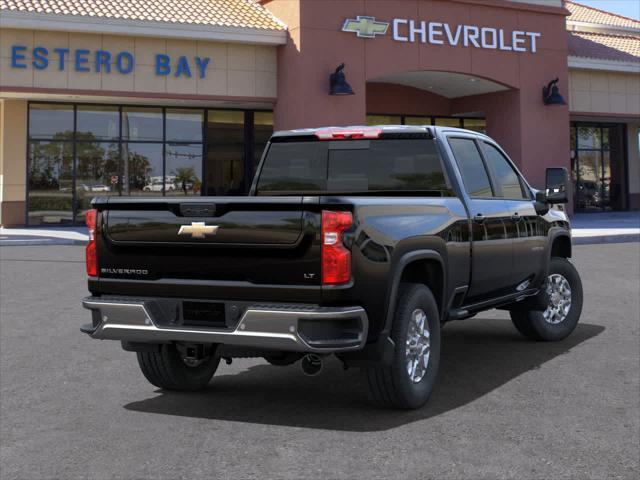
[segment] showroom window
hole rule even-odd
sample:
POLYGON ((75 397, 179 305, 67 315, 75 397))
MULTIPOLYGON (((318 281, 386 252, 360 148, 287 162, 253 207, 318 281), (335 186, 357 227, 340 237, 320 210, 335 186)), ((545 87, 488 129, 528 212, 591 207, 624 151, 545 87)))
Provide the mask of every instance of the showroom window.
POLYGON ((29 104, 27 224, 31 225, 50 224, 82 224, 93 197, 110 195, 149 196, 240 195, 247 192, 263 149, 273 130, 272 112, 234 110, 42 103, 29 104))
POLYGON ((577 212, 596 212, 616 210, 625 210, 627 206, 627 195, 626 148, 625 144, 626 128, 624 124, 605 124, 576 122, 571 124, 571 148, 572 174, 574 186, 574 207, 577 212))
POLYGON ((389 115, 369 114, 366 119, 367 125, 425 125, 444 126, 462 128, 475 131, 486 134, 486 120, 482 118, 450 117, 422 116, 396 115, 389 115))

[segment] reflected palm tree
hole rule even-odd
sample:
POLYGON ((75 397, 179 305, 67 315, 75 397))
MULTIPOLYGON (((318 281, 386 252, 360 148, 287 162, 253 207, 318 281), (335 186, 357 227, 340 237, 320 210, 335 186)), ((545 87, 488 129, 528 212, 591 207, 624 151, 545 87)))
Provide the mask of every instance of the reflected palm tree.
POLYGON ((179 167, 172 171, 172 175, 175 177, 174 182, 177 188, 179 188, 183 191, 185 196, 188 195, 189 190, 197 191, 200 187, 200 182, 194 168, 192 167, 179 167))

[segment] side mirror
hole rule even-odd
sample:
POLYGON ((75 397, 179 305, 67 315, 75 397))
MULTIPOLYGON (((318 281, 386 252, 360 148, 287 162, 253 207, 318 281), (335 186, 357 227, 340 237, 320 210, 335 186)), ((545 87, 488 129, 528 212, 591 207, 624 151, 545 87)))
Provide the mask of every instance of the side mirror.
POLYGON ((551 205, 556 204, 565 204, 569 202, 568 192, 569 178, 567 169, 558 167, 554 167, 546 169, 546 181, 545 196, 546 203, 551 205))

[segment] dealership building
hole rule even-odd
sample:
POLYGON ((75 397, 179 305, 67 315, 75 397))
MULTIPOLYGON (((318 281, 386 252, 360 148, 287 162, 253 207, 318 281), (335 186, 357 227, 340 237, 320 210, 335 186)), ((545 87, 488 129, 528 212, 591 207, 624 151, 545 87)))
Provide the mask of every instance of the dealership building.
POLYGON ((240 195, 246 193, 263 148, 273 130, 334 125, 372 124, 443 125, 483 131, 498 141, 535 186, 542 186, 547 166, 566 166, 574 178, 573 210, 590 212, 640 209, 640 22, 563 0, 91 0, 0 0, 0 223, 4 226, 81 224, 92 197, 99 195, 195 196, 240 195), (329 80, 342 63, 345 69, 329 80))

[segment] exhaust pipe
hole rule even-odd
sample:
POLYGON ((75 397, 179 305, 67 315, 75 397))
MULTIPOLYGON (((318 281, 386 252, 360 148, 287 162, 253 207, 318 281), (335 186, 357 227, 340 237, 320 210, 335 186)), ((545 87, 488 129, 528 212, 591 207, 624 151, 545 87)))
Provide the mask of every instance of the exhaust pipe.
POLYGON ((308 376, 315 376, 319 374, 322 370, 323 366, 323 362, 322 358, 318 355, 314 354, 307 354, 302 358, 301 363, 301 368, 304 374, 308 376))

